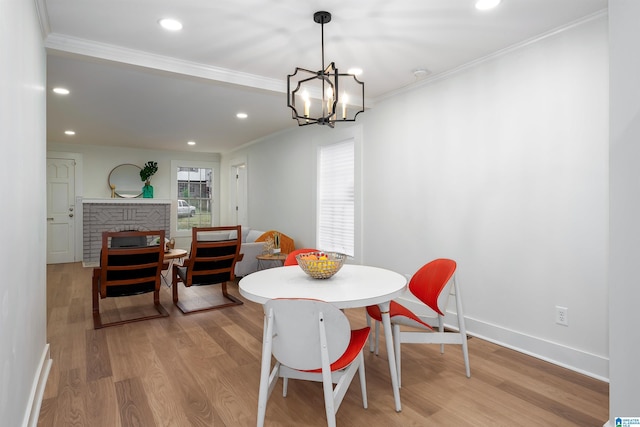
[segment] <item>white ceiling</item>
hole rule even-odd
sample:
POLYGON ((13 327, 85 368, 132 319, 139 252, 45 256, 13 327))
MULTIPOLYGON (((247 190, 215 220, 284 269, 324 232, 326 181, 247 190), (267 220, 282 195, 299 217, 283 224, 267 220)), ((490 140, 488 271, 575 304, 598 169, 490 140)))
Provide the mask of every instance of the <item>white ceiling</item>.
POLYGON ((286 104, 286 77, 298 67, 316 70, 321 69, 320 26, 313 21, 313 13, 321 9, 333 13, 332 21, 324 26, 326 62, 334 61, 341 72, 355 66, 362 68, 367 106, 416 82, 415 69, 424 68, 431 71, 430 78, 602 12, 607 9, 607 0, 504 0, 495 10, 480 12, 474 8, 473 0, 43 0, 38 0, 47 51, 47 140, 55 142, 120 146, 168 150, 191 150, 201 152, 225 152, 269 134, 297 126, 286 104), (169 16, 182 21, 184 27, 180 32, 170 33, 159 27, 158 20, 169 16), (72 92, 66 96, 55 95, 50 90, 56 86, 65 86, 72 92), (234 116, 238 112, 246 112, 250 118, 241 121, 234 116), (76 130, 76 136, 63 135, 66 129, 76 130), (197 146, 187 147, 187 140, 196 140, 197 146))

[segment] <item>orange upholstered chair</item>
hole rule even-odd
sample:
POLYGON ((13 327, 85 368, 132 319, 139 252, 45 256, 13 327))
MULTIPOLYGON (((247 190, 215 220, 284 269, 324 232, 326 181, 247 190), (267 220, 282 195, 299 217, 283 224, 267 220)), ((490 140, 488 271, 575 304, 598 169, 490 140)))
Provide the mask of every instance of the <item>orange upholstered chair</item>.
POLYGON ((281 252, 286 254, 290 253, 295 250, 294 240, 290 237, 276 230, 269 230, 255 240, 257 242, 264 242, 269 237, 273 238, 274 233, 278 232, 280 235, 280 246, 281 252))

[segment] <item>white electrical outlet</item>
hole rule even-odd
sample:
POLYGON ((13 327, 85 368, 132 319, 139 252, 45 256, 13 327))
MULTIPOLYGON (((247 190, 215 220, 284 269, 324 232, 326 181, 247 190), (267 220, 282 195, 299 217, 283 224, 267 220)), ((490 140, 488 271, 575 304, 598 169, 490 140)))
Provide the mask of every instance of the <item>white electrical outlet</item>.
POLYGON ((556 323, 560 325, 567 326, 569 325, 568 320, 568 308, 566 307, 556 306, 556 323))

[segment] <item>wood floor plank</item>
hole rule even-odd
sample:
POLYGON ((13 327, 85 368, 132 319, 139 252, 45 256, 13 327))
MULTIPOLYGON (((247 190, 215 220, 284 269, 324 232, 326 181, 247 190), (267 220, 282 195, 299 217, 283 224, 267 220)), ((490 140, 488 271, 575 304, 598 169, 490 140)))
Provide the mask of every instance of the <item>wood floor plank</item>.
POLYGON ((134 378, 115 382, 115 387, 121 424, 124 427, 136 426, 155 425, 152 412, 147 401, 147 395, 139 378, 134 378))
POLYGON ((53 423, 54 426, 85 426, 90 424, 85 408, 86 391, 85 387, 85 383, 79 369, 75 368, 70 370, 62 371, 61 375, 58 398, 56 400, 56 410, 53 423))
POLYGON ((170 383, 170 387, 174 389, 176 393, 176 397, 181 404, 188 419, 191 425, 200 426, 208 426, 215 425, 222 422, 211 402, 205 397, 205 393, 187 367, 184 361, 177 352, 171 352, 163 351, 162 343, 155 342, 153 347, 158 355, 163 368, 166 372, 170 383))
MULTIPOLYGON (((91 313, 91 269, 74 263, 47 266, 47 307, 48 335, 53 363, 45 390, 38 426, 74 426, 117 427, 132 425, 180 427, 185 426, 248 427, 256 424, 264 312, 261 305, 246 301, 243 305, 187 315, 182 314, 172 303, 170 287, 162 287, 160 300, 169 313, 169 317, 94 330, 91 313)), ((477 338, 468 341, 472 376, 466 379, 460 346, 450 345, 442 355, 437 345, 402 345, 402 413, 395 412, 384 337, 381 333, 379 356, 364 350, 369 409, 363 409, 358 379, 354 379, 337 414, 338 426, 383 426, 387 427, 426 426, 536 427, 559 426, 602 427, 608 416, 608 384, 477 338)), ((268 402, 266 416, 267 426, 326 426, 322 384, 291 380, 288 397, 282 397, 282 380, 277 384, 268 402)), ((151 297, 147 294, 132 299, 122 298, 100 300, 107 318, 118 318, 151 307, 151 297)), ((349 309, 344 311, 355 329, 366 325, 364 309, 349 309)), ((219 298, 220 290, 215 286, 206 286, 193 293, 212 299, 219 298)), ((240 298, 237 283, 229 283, 229 292, 240 298)))
POLYGON ((88 420, 99 420, 102 425, 108 426, 121 427, 121 422, 120 413, 116 393, 116 387, 111 377, 105 377, 87 383, 86 410, 88 420))
POLYGON ((87 381, 94 381, 103 378, 112 376, 111 363, 111 359, 105 336, 106 335, 97 331, 91 329, 86 331, 86 364, 87 370, 86 375, 87 381))

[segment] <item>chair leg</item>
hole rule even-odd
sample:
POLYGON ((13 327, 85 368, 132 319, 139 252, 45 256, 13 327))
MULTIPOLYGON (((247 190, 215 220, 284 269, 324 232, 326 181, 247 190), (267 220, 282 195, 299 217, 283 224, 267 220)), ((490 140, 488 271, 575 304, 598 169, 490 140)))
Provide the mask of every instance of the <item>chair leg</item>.
POLYGON ((375 323, 375 332, 374 330, 375 338, 375 355, 378 355, 379 353, 379 346, 380 328, 381 322, 377 321, 375 323))
MULTIPOLYGON (((374 343, 373 338, 370 334, 368 341, 369 339, 369 350, 370 352, 374 352, 374 343)), ((370 329, 371 327, 371 323, 372 319, 371 317, 365 309, 366 321, 367 325, 370 329)))
POLYGON ((471 377, 470 369, 467 338, 464 316, 463 308, 462 303, 462 299, 459 287, 454 283, 455 290, 456 296, 456 309, 458 318, 458 322, 459 332, 461 335, 461 341, 466 374, 467 378, 471 377))
POLYGON ((273 312, 269 312, 264 318, 263 333, 263 341, 260 380, 258 402, 257 427, 263 427, 265 420, 267 402, 279 375, 278 370, 280 365, 278 361, 271 372, 272 343, 273 325, 273 312))
POLYGON ((358 357, 359 362, 358 373, 360 379, 361 391, 363 402, 363 406, 366 410, 368 407, 368 403, 366 387, 366 382, 365 371, 363 351, 361 351, 358 357))
POLYGON ((99 288, 98 284, 99 282, 99 278, 95 271, 92 278, 92 311, 93 317, 94 329, 98 329, 102 328, 102 324, 100 315, 99 310, 99 288))
POLYGON ((227 292, 227 282, 221 282, 222 296, 229 302, 218 304, 218 305, 199 307, 194 309, 190 308, 181 301, 178 301, 178 286, 176 281, 173 285, 174 304, 180 309, 183 314, 187 314, 204 311, 229 307, 239 305, 243 305, 243 301, 240 300, 227 292))
POLYGON ((227 282, 222 282, 221 287, 222 285, 222 292, 224 297, 229 300, 235 303, 236 304, 227 304, 230 305, 241 305, 244 303, 227 292, 227 282))
POLYGON ((322 375, 323 379, 323 388, 325 404, 325 409, 328 427, 336 427, 336 423, 335 414, 336 412, 335 407, 333 387, 333 383, 331 377, 331 373, 324 373, 324 371, 322 375))
MULTIPOLYGON (((368 341, 369 339, 369 352, 375 352, 375 356, 379 354, 379 331, 380 321, 374 320, 375 324, 374 329, 374 336, 370 335, 368 341)), ((366 315, 367 326, 371 328, 371 323, 372 319, 367 312, 366 315)))
MULTIPOLYGON (((439 331, 440 333, 444 333, 444 316, 440 315, 438 315, 439 331)), ((441 354, 444 354, 444 344, 440 344, 440 350, 441 354)))
POLYGON ((178 283, 179 283, 177 271, 177 267, 175 264, 172 269, 172 289, 173 303, 176 304, 178 303, 178 283))

